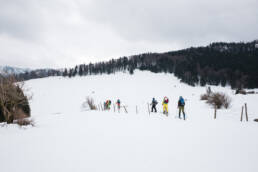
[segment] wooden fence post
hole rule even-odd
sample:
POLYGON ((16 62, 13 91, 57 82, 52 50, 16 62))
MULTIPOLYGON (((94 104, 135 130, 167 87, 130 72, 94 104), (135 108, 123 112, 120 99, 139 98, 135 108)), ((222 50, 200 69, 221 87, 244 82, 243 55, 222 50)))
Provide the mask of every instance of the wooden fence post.
POLYGON ((245 109, 246 117, 246 121, 248 121, 248 117, 247 108, 247 104, 245 102, 245 109))
POLYGON ((104 110, 102 103, 100 103, 100 105, 103 112, 104 110))
POLYGON ((243 112, 244 106, 242 106, 241 115, 240 121, 242 122, 243 118, 243 112))
POLYGON ((215 119, 216 119, 217 111, 217 106, 215 105, 214 118, 215 119))
POLYGON ((126 113, 128 113, 128 112, 125 106, 123 106, 126 113))
POLYGON ((148 104, 147 102, 148 110, 149 116, 150 114, 149 103, 148 104))
POLYGON ((101 102, 100 105, 103 112, 104 110, 104 108, 101 102))

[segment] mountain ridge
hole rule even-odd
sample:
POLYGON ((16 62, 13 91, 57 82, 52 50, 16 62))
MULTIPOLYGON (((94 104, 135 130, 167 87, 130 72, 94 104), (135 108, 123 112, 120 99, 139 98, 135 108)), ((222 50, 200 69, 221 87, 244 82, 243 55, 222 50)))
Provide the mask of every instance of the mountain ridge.
POLYGON ((5 76, 8 75, 19 74, 29 72, 32 70, 28 68, 23 68, 11 66, 5 65, 7 66, 0 66, 0 74, 5 75, 5 76))

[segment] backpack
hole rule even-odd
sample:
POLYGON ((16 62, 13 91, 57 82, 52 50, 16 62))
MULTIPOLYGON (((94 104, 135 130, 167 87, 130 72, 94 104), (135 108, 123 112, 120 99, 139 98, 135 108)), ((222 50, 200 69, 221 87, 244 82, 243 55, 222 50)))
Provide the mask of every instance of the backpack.
POLYGON ((152 101, 152 105, 157 105, 158 103, 154 98, 152 101))
POLYGON ((182 98, 178 101, 180 101, 180 105, 183 106, 185 105, 185 102, 183 98, 182 98))

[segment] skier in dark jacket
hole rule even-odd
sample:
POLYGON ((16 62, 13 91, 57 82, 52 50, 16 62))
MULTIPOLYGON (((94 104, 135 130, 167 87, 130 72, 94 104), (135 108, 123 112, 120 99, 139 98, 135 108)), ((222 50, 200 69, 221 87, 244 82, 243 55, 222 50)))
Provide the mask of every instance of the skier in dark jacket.
POLYGON ((185 114, 184 110, 185 102, 182 96, 180 96, 178 103, 179 113, 179 117, 181 120, 181 110, 183 113, 184 119, 185 121, 185 114))
POLYGON ((157 112, 156 106, 158 103, 154 97, 152 100, 151 106, 152 105, 151 111, 152 113, 155 109, 155 112, 157 112))

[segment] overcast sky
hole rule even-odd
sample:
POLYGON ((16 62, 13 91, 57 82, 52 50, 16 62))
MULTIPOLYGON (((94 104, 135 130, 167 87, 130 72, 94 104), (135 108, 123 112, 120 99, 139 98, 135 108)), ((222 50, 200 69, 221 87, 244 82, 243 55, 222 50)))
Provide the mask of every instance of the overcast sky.
POLYGON ((147 52, 161 52, 175 50, 185 48, 192 46, 207 45, 212 42, 219 41, 251 41, 258 38, 258 0, 141 0, 0 0, 0 65, 8 65, 20 67, 40 68, 45 67, 70 67, 76 64, 86 63, 99 61, 147 52))

